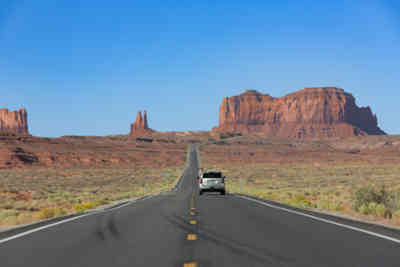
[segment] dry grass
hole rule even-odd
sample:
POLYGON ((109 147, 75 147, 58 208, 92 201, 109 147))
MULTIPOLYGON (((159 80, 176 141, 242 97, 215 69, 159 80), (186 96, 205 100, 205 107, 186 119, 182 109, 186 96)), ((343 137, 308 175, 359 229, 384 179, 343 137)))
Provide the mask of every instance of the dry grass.
POLYGON ((400 226, 400 136, 373 136, 342 138, 335 138, 319 140, 289 140, 273 139, 260 135, 253 134, 236 137, 217 142, 210 142, 201 146, 201 165, 207 168, 220 169, 226 174, 228 191, 235 193, 242 193, 276 201, 302 208, 326 211, 349 215, 365 220, 380 222, 400 226), (384 201, 379 200, 382 191, 386 197, 384 201))
POLYGON ((50 218, 71 213, 79 212, 122 199, 137 197, 169 190, 181 175, 183 171, 183 167, 158 168, 154 167, 142 167, 138 169, 120 168, 40 168, 5 170, 0 170, 0 228, 32 222, 37 220, 50 218))
POLYGON ((314 209, 348 215, 365 220, 400 226, 400 198, 394 207, 392 218, 385 218, 385 211, 375 204, 370 205, 375 209, 370 212, 364 212, 354 209, 354 197, 356 192, 367 185, 377 189, 383 186, 390 192, 400 194, 400 164, 381 164, 377 165, 363 164, 323 165, 319 166, 300 164, 286 164, 282 165, 276 164, 258 163, 237 165, 227 164, 218 164, 204 165, 204 167, 223 170, 227 177, 227 190, 232 193, 241 193, 288 204, 297 207, 308 209, 314 209))

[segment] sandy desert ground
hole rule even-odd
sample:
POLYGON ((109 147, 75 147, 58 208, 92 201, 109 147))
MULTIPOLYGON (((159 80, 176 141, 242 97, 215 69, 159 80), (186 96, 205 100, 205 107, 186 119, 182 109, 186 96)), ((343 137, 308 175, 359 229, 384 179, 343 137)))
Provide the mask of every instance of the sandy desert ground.
POLYGON ((175 141, 165 135, 157 138, 120 136, 98 137, 75 136, 56 138, 41 138, 26 136, 0 136, 0 227, 4 228, 15 225, 28 223, 57 216, 79 212, 119 200, 147 195, 169 190, 182 174, 186 160, 187 144, 184 138, 175 141))
POLYGON ((232 193, 241 193, 272 200, 303 208, 320 210, 358 218, 364 220, 383 223, 390 225, 400 226, 400 136, 374 136, 342 138, 308 141, 293 141, 265 138, 260 135, 250 135, 221 140, 201 145, 201 166, 207 169, 220 169, 226 174, 228 190, 232 193))
POLYGON ((107 204, 117 200, 146 195, 168 190, 172 188, 184 169, 188 144, 199 143, 201 166, 210 169, 221 169, 227 176, 228 191, 232 193, 242 193, 281 202, 301 208, 321 210, 355 217, 365 220, 400 226, 400 136, 373 136, 300 141, 296 140, 272 139, 259 134, 248 135, 218 134, 207 132, 170 132, 141 137, 134 137, 125 135, 101 137, 69 136, 58 138, 47 138, 8 136, 0 136, 0 227, 7 227, 76 212, 107 204))

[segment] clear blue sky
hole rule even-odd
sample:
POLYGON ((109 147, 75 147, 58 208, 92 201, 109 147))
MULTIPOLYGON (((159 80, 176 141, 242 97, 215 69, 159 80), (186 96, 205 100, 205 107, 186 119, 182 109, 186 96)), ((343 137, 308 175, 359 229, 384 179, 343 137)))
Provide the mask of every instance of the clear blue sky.
POLYGON ((147 109, 151 128, 158 130, 207 130, 218 124, 218 110, 223 97, 239 94, 245 89, 253 88, 277 97, 305 87, 338 86, 353 94, 361 106, 369 105, 378 117, 380 126, 390 134, 400 134, 399 114, 400 54, 400 5, 394 1, 339 1, 245 1, 241 0, 199 1, 130 1, 88 0, 82 1, 60 0, 1 0, 0 8, 0 106, 15 109, 24 107, 28 109, 31 134, 42 136, 81 135, 103 135, 128 133, 130 123, 134 121, 138 110, 147 109))

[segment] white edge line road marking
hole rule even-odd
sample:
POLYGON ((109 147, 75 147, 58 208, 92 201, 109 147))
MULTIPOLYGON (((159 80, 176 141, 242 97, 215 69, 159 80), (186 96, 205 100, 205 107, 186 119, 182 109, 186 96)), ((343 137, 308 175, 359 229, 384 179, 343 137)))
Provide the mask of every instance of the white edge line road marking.
POLYGON ((138 201, 146 200, 152 198, 157 195, 151 195, 153 196, 146 197, 139 200, 130 201, 127 203, 107 210, 90 212, 89 213, 74 217, 43 226, 14 235, 7 238, 3 239, 0 240, 0 244, 28 235, 32 233, 40 231, 54 226, 69 222, 85 217, 92 215, 115 210, 129 205, 134 203, 138 201))
POLYGON ((184 175, 186 174, 183 173, 179 180, 177 185, 174 191, 178 192, 177 191, 182 187, 182 185, 184 179, 184 175))
POLYGON ((183 174, 178 181, 178 182, 174 190, 175 192, 178 191, 182 183, 183 178, 183 174))
POLYGON ((339 223, 329 220, 321 218, 311 215, 300 212, 285 208, 277 206, 244 196, 240 196, 236 195, 236 197, 245 199, 250 201, 255 202, 268 207, 280 210, 310 218, 330 224, 331 224, 349 229, 367 234, 384 239, 400 244, 400 240, 395 238, 380 234, 370 231, 355 227, 339 223))

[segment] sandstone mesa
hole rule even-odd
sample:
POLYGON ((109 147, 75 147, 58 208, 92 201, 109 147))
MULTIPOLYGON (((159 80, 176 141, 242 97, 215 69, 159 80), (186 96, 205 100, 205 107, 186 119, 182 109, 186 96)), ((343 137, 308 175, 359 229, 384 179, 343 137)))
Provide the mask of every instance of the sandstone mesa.
POLYGON ((340 88, 332 87, 322 87, 320 88, 306 88, 279 98, 275 98, 267 94, 263 94, 255 90, 249 90, 237 96, 229 97, 224 98, 219 113, 219 125, 213 128, 213 132, 218 132, 255 133, 259 132, 271 136, 286 138, 306 139, 313 138, 358 136, 371 135, 386 135, 378 126, 376 115, 374 115, 369 107, 358 107, 354 97, 340 88))
POLYGON ((6 108, 2 108, 1 110, 0 108, 0 132, 3 132, 17 134, 28 135, 29 133, 28 128, 27 113, 26 109, 22 109, 15 111, 10 111, 6 108))

